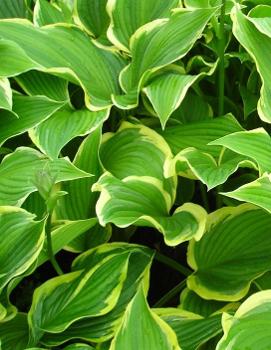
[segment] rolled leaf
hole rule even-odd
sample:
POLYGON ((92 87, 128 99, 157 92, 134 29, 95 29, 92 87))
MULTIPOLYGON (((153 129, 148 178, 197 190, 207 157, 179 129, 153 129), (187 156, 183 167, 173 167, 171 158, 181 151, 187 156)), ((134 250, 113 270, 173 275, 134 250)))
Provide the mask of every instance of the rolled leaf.
POLYGON ((203 235, 206 219, 206 213, 204 209, 197 204, 187 203, 176 209, 172 216, 169 215, 170 205, 171 202, 169 194, 163 190, 162 183, 158 180, 152 177, 146 176, 131 176, 121 180, 117 179, 108 173, 105 173, 93 187, 93 190, 101 192, 96 208, 98 218, 101 225, 111 222, 120 227, 128 227, 129 225, 146 226, 153 227, 163 233, 165 241, 167 245, 174 246, 192 238, 199 239, 203 235))

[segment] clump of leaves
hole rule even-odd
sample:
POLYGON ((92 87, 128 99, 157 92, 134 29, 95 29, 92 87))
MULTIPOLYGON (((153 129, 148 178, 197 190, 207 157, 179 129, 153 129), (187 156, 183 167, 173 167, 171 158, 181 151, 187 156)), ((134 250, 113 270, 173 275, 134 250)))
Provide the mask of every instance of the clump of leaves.
POLYGON ((2 350, 26 349, 169 350, 221 350, 270 349, 271 272, 271 141, 270 137, 271 109, 270 60, 271 56, 271 1, 267 0, 31 0, 1 0, 0 5, 0 155, 0 346, 2 350))

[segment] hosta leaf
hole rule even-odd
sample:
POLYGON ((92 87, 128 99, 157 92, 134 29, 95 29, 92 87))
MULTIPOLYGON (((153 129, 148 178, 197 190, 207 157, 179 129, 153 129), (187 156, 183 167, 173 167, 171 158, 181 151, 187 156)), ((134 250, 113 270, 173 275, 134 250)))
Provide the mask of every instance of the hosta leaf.
POLYGON ((45 97, 39 96, 35 96, 31 97, 14 94, 13 99, 13 109, 14 115, 6 111, 0 111, 0 144, 12 137, 23 133, 27 131, 28 129, 37 125, 50 116, 64 105, 64 103, 51 100, 45 97), (20 118, 16 118, 17 115, 20 118))
POLYGON ((240 166, 256 168, 256 164, 249 160, 245 157, 237 154, 237 155, 230 151, 222 152, 220 159, 216 160, 212 155, 205 153, 193 148, 186 148, 176 155, 173 159, 169 159, 165 164, 165 176, 170 176, 177 174, 185 177, 198 179, 203 183, 207 185, 208 190, 209 190, 225 182, 240 166))
POLYGON ((1 349, 6 350, 23 349, 27 349, 28 335, 29 331, 27 321, 27 315, 22 313, 18 313, 13 319, 5 323, 1 323, 0 328, 1 349))
POLYGON ((131 64, 124 69, 121 75, 121 84, 126 92, 137 90, 139 84, 141 85, 147 74, 173 62, 185 56, 199 37, 201 36, 204 29, 211 16, 215 13, 215 9, 200 9, 192 11, 184 9, 179 9, 168 19, 158 19, 139 28, 131 37, 130 44, 132 59, 131 64))
POLYGON ((160 120, 163 129, 164 129, 167 121, 170 116, 179 106, 184 98, 187 91, 192 84, 198 79, 198 75, 193 76, 189 75, 174 74, 168 74, 162 75, 155 79, 150 85, 146 86, 143 90, 146 94, 151 102, 160 120))
POLYGON ((179 0, 168 0, 162 1, 148 0, 150 1, 139 0, 135 1, 131 0, 109 0, 107 4, 107 10, 111 18, 111 23, 108 32, 108 36, 112 43, 120 49, 124 51, 129 51, 129 42, 132 35, 138 28, 147 23, 159 18, 164 18, 170 16, 171 9, 179 6, 180 2, 179 0))
POLYGON ((210 143, 210 144, 215 145, 220 145, 228 148, 233 151, 253 159, 258 164, 260 173, 267 171, 271 172, 271 162, 270 158, 271 148, 271 139, 267 132, 262 128, 258 129, 238 132, 227 135, 221 138, 210 143))
POLYGON ((203 233, 205 225, 206 213, 204 209, 196 204, 186 203, 181 207, 177 208, 172 216, 169 215, 170 205, 171 201, 168 193, 163 190, 161 182, 153 177, 145 176, 131 176, 121 180, 117 179, 108 173, 105 173, 93 187, 93 190, 101 192, 96 208, 97 214, 100 224, 104 226, 107 223, 113 223, 119 227, 126 227, 133 224, 139 226, 145 226, 154 227, 158 230, 163 233, 165 241, 167 245, 174 246, 179 244, 194 237, 198 240, 203 233))
POLYGON ((2 60, 0 70, 0 74, 2 77, 7 76, 9 77, 18 75, 19 74, 28 71, 37 67, 37 64, 27 56, 24 50, 19 45, 9 40, 0 39, 0 51, 2 60), (20 57, 20 60, 17 58, 20 57))
POLYGON ((75 10, 79 21, 90 34, 97 38, 105 34, 108 26, 109 26, 109 16, 107 12, 106 13, 106 8, 107 0, 77 0, 75 3, 75 10))
MULTIPOLYGON (((0 67, 0 74, 3 75, 21 73, 26 70, 35 69, 47 72, 52 72, 64 77, 73 82, 80 84, 86 93, 86 104, 93 109, 102 109, 111 105, 111 94, 120 94, 120 88, 118 82, 118 76, 125 63, 123 59, 115 53, 97 47, 89 38, 86 34, 76 27, 70 27, 63 25, 52 25, 39 28, 35 28, 30 22, 23 20, 2 20, 0 23, 0 38, 5 39, 5 53, 9 60, 5 67, 0 67), (23 63, 21 60, 21 54, 23 50, 23 63), (78 52, 81 52, 79 60, 78 52), (43 55, 45 51, 48 55, 43 55), (20 56, 20 60, 16 59, 20 56), (13 67, 9 66, 13 63, 13 67)), ((2 54, 1 46, 0 53, 2 54)))
POLYGON ((0 5, 0 18, 25 18, 27 13, 27 11, 26 2, 21 0, 1 0, 0 5))
POLYGON ((218 157, 221 151, 221 147, 217 147, 208 145, 210 142, 228 134, 239 131, 242 131, 243 129, 234 117, 228 114, 227 116, 195 122, 189 124, 170 126, 168 126, 164 132, 161 132, 161 134, 167 142, 172 150, 173 154, 176 154, 185 148, 192 147, 196 148, 200 151, 208 153, 214 157, 218 157))
POLYGON ((270 196, 271 186, 271 178, 270 174, 265 174, 256 180, 242 186, 233 191, 229 192, 220 193, 228 197, 236 199, 236 200, 248 202, 256 205, 266 210, 271 214, 271 200, 270 196))
POLYGON ((223 337, 218 344, 216 348, 218 350, 225 350, 236 349, 240 350, 253 349, 265 350, 270 347, 271 339, 270 326, 271 328, 271 319, 270 315, 271 305, 271 290, 257 292, 251 296, 239 307, 234 316, 226 314, 223 315, 222 322, 224 333, 223 337))
POLYGON ((12 92, 9 81, 7 78, 0 78, 0 109, 5 109, 11 111, 12 107, 12 92))
POLYGON ((129 253, 108 256, 93 268, 88 270, 80 270, 51 279, 46 282, 35 290, 32 305, 28 316, 28 320, 31 328, 31 340, 34 345, 41 337, 45 331, 54 333, 61 332, 76 320, 86 317, 104 315, 113 309, 117 302, 127 273, 129 253))
POLYGON ((0 165, 0 205, 18 205, 22 203, 29 194, 37 190, 37 185, 42 181, 45 174, 49 173, 55 179, 55 183, 62 181, 67 181, 79 178, 89 177, 90 175, 74 166, 68 159, 64 158, 51 161, 39 152, 33 149, 25 147, 21 147, 16 149, 12 154, 6 156, 0 165))
POLYGON ((269 213, 246 204, 238 207, 231 207, 223 208, 211 214, 207 223, 207 231, 199 242, 191 241, 189 245, 188 254, 188 263, 195 271, 192 275, 188 277, 188 287, 205 299, 212 299, 224 301, 235 301, 240 299, 248 293, 251 282, 266 271, 270 269, 270 252, 271 242, 269 231, 271 220, 269 213))
POLYGON ((65 22, 65 18, 64 14, 60 11, 60 9, 45 0, 37 0, 34 8, 33 17, 33 23, 37 26, 42 26, 50 24, 65 22))
POLYGON ((86 109, 78 110, 67 109, 56 112, 51 118, 46 120, 30 131, 29 134, 33 142, 46 154, 53 159, 57 159, 61 150, 69 141, 78 136, 83 136, 90 133, 102 124, 109 115, 109 110, 105 110, 94 112, 92 112, 86 109))
MULTIPOLYGON (((242 46, 243 46, 253 59, 255 63, 262 80, 261 96, 258 102, 258 112, 261 119, 266 122, 271 122, 270 116, 271 114, 271 106, 269 97, 271 93, 271 87, 270 83, 271 79, 270 71, 268 68, 269 57, 266 53, 271 51, 271 38, 265 34, 271 35, 270 28, 268 33, 263 34, 261 31, 262 28, 258 28, 257 24, 262 23, 257 19, 252 18, 243 14, 237 5, 233 10, 231 15, 233 23, 233 33, 242 46)), ((266 28, 264 20, 262 25, 266 28)), ((267 16, 268 18, 269 13, 267 11, 267 16)))
POLYGON ((143 281, 147 282, 149 269, 152 258, 152 253, 145 248, 131 244, 117 243, 109 243, 111 244, 101 246, 96 249, 88 251, 75 260, 73 270, 77 270, 83 268, 89 268, 97 263, 108 254, 113 254, 130 251, 131 255, 130 256, 127 275, 120 295, 117 303, 113 310, 102 316, 91 318, 87 318, 74 322, 73 324, 60 334, 46 334, 42 339, 43 343, 50 346, 60 344, 68 340, 75 339, 83 339, 88 341, 103 342, 108 339, 111 339, 121 322, 125 311, 128 304, 134 296, 143 281))
MULTIPOLYGON (((204 76, 211 75, 214 71, 216 67, 216 63, 214 64, 209 64, 208 71, 203 71, 198 74, 194 75, 184 74, 176 69, 177 66, 172 65, 173 70, 175 67, 175 72, 173 71, 166 73, 158 75, 158 77, 153 79, 150 84, 146 86, 143 90, 148 97, 152 105, 160 120, 163 129, 164 129, 168 119, 171 115, 180 105, 185 97, 188 90, 194 83, 204 76)), ((191 106, 190 108, 189 114, 191 114, 191 106)), ((192 105, 195 103, 193 101, 192 105)))
POLYGON ((37 95, 42 95, 47 97, 50 99, 58 101, 69 101, 68 86, 68 81, 52 75, 50 74, 37 71, 30 71, 19 75, 15 77, 16 81, 27 94, 32 96, 37 95))
POLYGON ((34 221, 35 216, 22 209, 6 206, 0 207, 0 290, 13 278, 25 272, 34 262, 37 258, 42 248, 44 239, 44 221, 34 221))
POLYGON ((177 309, 171 308, 165 309, 154 309, 155 312, 173 329, 177 336, 178 340, 182 350, 194 350, 199 348, 203 344, 220 333, 222 329, 221 324, 221 314, 205 318, 195 314, 177 309))
POLYGON ((141 287, 128 306, 126 310, 122 324, 111 343, 110 350, 124 350, 128 349, 133 350, 141 349, 156 350, 180 350, 176 335, 172 329, 158 316, 153 312, 151 310, 147 304, 142 288, 141 287))
POLYGON ((130 176, 150 176, 160 180, 164 189, 171 195, 171 206, 174 202, 176 187, 176 178, 175 174, 169 179, 165 179, 163 175, 163 168, 165 160, 172 155, 169 147, 162 137, 154 131, 142 125, 134 125, 125 121, 116 134, 109 134, 105 135, 103 144, 102 144, 100 152, 101 161, 105 169, 107 170, 116 177, 120 179, 130 176))

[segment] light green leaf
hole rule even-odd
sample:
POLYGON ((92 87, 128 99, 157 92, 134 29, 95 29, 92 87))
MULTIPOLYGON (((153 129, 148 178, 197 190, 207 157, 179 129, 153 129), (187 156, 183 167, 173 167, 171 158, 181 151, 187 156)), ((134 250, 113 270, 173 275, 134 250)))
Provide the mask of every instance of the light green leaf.
POLYGON ((223 337, 218 344, 216 348, 218 350, 225 350, 236 349, 244 350, 249 349, 266 350, 270 347, 271 339, 271 335, 270 331, 271 321, 270 313, 271 307, 271 290, 263 291, 254 294, 244 301, 233 317, 228 314, 223 314, 222 322, 224 333, 223 337))
POLYGON ((81 319, 75 322, 64 331, 59 334, 47 334, 42 338, 42 342, 49 346, 58 345, 66 341, 73 339, 83 339, 87 341, 99 342, 100 343, 112 338, 120 324, 127 306, 143 282, 148 285, 149 269, 152 258, 152 252, 147 249, 147 248, 131 244, 119 243, 110 243, 91 250, 81 255, 73 264, 73 270, 77 270, 83 268, 89 268, 96 264, 108 254, 119 254, 122 252, 130 252, 130 256, 127 275, 120 295, 117 303, 113 310, 102 316, 81 319))
POLYGON ((18 45, 12 41, 8 40, 1 39, 0 40, 0 48, 1 58, 0 75, 3 77, 11 77, 38 67, 40 66, 28 57, 23 49, 18 45), (18 56, 20 58, 18 61, 18 56))
POLYGON ((151 102, 160 120, 163 129, 164 129, 167 121, 171 114, 179 107, 187 92, 189 88, 198 78, 198 76, 175 74, 171 73, 171 74, 162 75, 155 79, 150 85, 146 86, 143 90, 146 94, 151 102))
POLYGON ((172 329, 158 316, 153 312, 151 310, 148 305, 142 289, 141 287, 128 306, 125 313, 122 324, 111 343, 110 350, 128 350, 126 349, 135 350, 139 349, 158 350, 181 350, 178 344, 176 335, 172 329))
POLYGON ((68 85, 68 81, 52 75, 50 74, 37 71, 30 71, 19 75, 15 77, 16 81, 25 92, 29 95, 33 96, 38 95, 42 95, 47 97, 50 99, 58 101, 64 101, 69 102, 68 85))
POLYGON ((26 198, 29 194, 37 190, 36 184, 44 178, 44 172, 50 172, 52 177, 55 177, 55 183, 62 181, 67 181, 79 178, 92 176, 77 168, 66 158, 58 159, 54 161, 51 161, 39 152, 33 149, 25 147, 21 147, 16 149, 12 154, 6 156, 0 165, 0 205, 20 205, 26 198))
POLYGON ((132 35, 137 29, 147 23, 159 18, 164 18, 169 17, 172 9, 179 6, 181 2, 178 0, 166 0, 162 1, 148 0, 150 1, 139 0, 135 1, 131 0, 109 0, 107 4, 107 10, 111 19, 111 23, 107 35, 112 43, 121 50, 129 52, 129 42, 132 35))
POLYGON ((221 147, 211 146, 207 144, 210 142, 228 134, 239 131, 242 131, 243 129, 237 121, 232 115, 226 115, 226 116, 210 119, 205 120, 182 125, 168 126, 164 132, 160 132, 161 134, 169 145, 173 153, 176 154, 182 150, 189 147, 193 147, 198 149, 199 151, 207 153, 215 157, 219 157, 221 151, 221 147))
POLYGON ((34 8, 33 17, 33 21, 34 25, 41 27, 45 25, 57 23, 65 22, 65 17, 63 13, 52 3, 50 3, 45 0, 37 0, 34 8))
POLYGON ((271 171, 271 162, 270 158, 271 148, 271 139, 268 133, 262 128, 251 130, 238 132, 227 135, 221 138, 210 143, 212 145, 220 145, 228 148, 235 152, 243 155, 253 159, 258 165, 260 174, 266 171, 271 171))
POLYGON ((162 188, 168 192, 171 198, 171 205, 173 204, 176 190, 176 177, 174 173, 170 179, 165 179, 163 173, 163 168, 165 160, 169 157, 171 157, 171 152, 169 147, 163 138, 153 130, 141 124, 135 125, 124 121, 118 131, 114 134, 104 134, 104 141, 101 146, 100 155, 103 167, 116 177, 122 179, 131 176, 149 176, 158 179, 162 184, 162 188))
POLYGON ((189 243, 188 256, 188 263, 196 271, 188 277, 188 287, 205 299, 211 299, 223 301, 237 301, 246 295, 249 289, 251 282, 266 271, 270 269, 270 252, 271 242, 269 231, 271 220, 269 213, 246 204, 238 207, 226 207, 218 210, 210 215, 207 224, 207 230, 199 242, 192 241, 189 243))
POLYGON ((95 112, 92 112, 86 109, 78 110, 66 109, 57 112, 52 116, 33 129, 29 131, 30 137, 35 145, 52 159, 57 159, 61 150, 69 141, 78 136, 83 136, 90 133, 101 125, 109 117, 109 109, 95 112))
POLYGON ((271 74, 268 68, 269 61, 269 57, 267 53, 271 51, 271 33, 270 29, 266 33, 266 22, 270 21, 270 13, 266 13, 268 20, 248 17, 241 12, 240 6, 236 5, 233 9, 231 15, 233 23, 233 33, 242 46, 243 46, 253 59, 255 63, 262 80, 261 96, 258 102, 258 112, 261 119, 266 122, 270 123, 271 107, 270 101, 271 87, 270 83, 271 79, 271 74))
POLYGON ((180 9, 175 11, 173 15, 168 19, 158 19, 152 22, 146 24, 138 29, 131 38, 130 42, 130 46, 132 58, 132 62, 129 66, 125 67, 120 76, 122 88, 127 92, 133 92, 143 85, 145 79, 150 73, 179 59, 186 55, 196 41, 201 35, 211 16, 215 13, 215 9, 200 9, 192 11, 184 9, 180 9))
POLYGON ((42 248, 44 240, 44 221, 34 221, 35 216, 22 209, 6 206, 2 206, 0 209, 0 289, 2 289, 11 279, 24 273, 36 260, 42 248))
MULTIPOLYGON (((91 110, 103 109, 111 105, 111 94, 118 94, 121 92, 118 81, 118 76, 125 63, 124 59, 116 53, 97 47, 89 38, 85 33, 75 26, 59 25, 52 25, 39 28, 35 27, 29 22, 25 20, 2 20, 0 23, 0 38, 5 39, 5 48, 4 53, 9 60, 4 67, 0 66, 0 74, 3 75, 17 74, 32 69, 53 73, 63 77, 70 81, 81 85, 84 90, 86 103, 91 110), (81 53, 79 58, 77 52, 81 53)), ((2 50, 0 46, 0 52, 2 56, 2 50)))
POLYGON ((186 148, 180 152, 172 159, 168 159, 165 165, 164 169, 166 177, 177 174, 185 177, 198 179, 207 186, 208 190, 209 190, 225 182, 240 166, 245 167, 251 167, 257 169, 256 165, 245 157, 234 153, 231 151, 222 151, 219 159, 217 161, 212 155, 197 150, 193 148, 186 148))
POLYGON ((59 102, 51 100, 46 97, 38 96, 34 96, 32 97, 14 94, 13 97, 13 109, 14 115, 6 111, 0 111, 0 144, 3 144, 3 142, 12 137, 21 134, 25 132, 30 128, 36 126, 44 120, 48 118, 65 104, 65 102, 59 102))
POLYGON ((11 111, 12 109, 12 92, 9 81, 7 78, 0 78, 0 109, 5 109, 11 111))
POLYGON ((212 74, 216 68, 216 64, 210 66, 209 71, 205 72, 204 71, 196 75, 180 74, 180 72, 171 72, 160 75, 156 78, 149 84, 143 90, 148 97, 152 105, 160 120, 163 129, 164 129, 168 119, 175 110, 180 106, 182 102, 185 97, 188 90, 194 83, 204 76, 212 74))
POLYGON ((127 227, 131 225, 154 227, 163 234, 167 245, 174 246, 192 238, 200 239, 204 230, 206 217, 206 213, 204 209, 197 204, 187 203, 176 209, 171 217, 169 213, 171 202, 169 194, 163 190, 161 181, 149 176, 130 176, 121 180, 117 179, 108 173, 105 173, 93 187, 93 190, 101 192, 96 208, 97 215, 100 223, 103 227, 107 223, 113 223, 119 227, 127 227))
POLYGON ((271 214, 271 199, 270 195, 271 187, 271 175, 266 173, 264 175, 256 180, 242 186, 233 191, 229 192, 222 192, 223 195, 241 201, 243 201, 254 204, 266 210, 271 214))
POLYGON ((110 22, 109 16, 106 11, 107 0, 76 0, 75 4, 76 20, 92 35, 96 38, 99 38, 100 36, 104 36, 109 25, 109 20, 110 22))
POLYGON ((110 312, 116 304, 120 295, 127 273, 129 257, 129 253, 122 253, 124 254, 112 255, 107 257, 91 269, 78 270, 49 280, 35 290, 32 305, 28 315, 28 320, 31 330, 31 342, 35 345, 45 331, 56 333, 64 331, 70 325, 75 321, 85 317, 96 317, 110 312))
POLYGON ((18 313, 13 319, 5 323, 1 323, 0 328, 1 349, 6 350, 23 349, 27 349, 28 335, 29 331, 27 321, 27 315, 22 313, 18 313))
POLYGON ((199 315, 177 309, 171 308, 164 309, 153 309, 173 330, 175 332, 182 350, 192 350, 199 349, 201 345, 205 343, 210 339, 214 337, 221 332, 221 314, 212 317, 204 318, 199 315))

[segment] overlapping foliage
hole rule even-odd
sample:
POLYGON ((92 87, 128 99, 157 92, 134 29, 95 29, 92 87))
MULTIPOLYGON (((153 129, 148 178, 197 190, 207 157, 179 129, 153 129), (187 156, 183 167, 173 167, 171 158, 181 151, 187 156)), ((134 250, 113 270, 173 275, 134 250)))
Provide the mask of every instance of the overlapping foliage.
POLYGON ((154 350, 267 350, 271 348, 270 316, 271 304, 271 138, 271 0, 0 0, 0 7, 0 272, 0 349, 5 350, 41 349, 154 350), (154 292, 167 278, 163 268, 155 281, 153 267, 158 261, 179 273, 175 288, 167 286, 165 296, 154 292), (46 273, 51 265, 55 272, 46 273))

